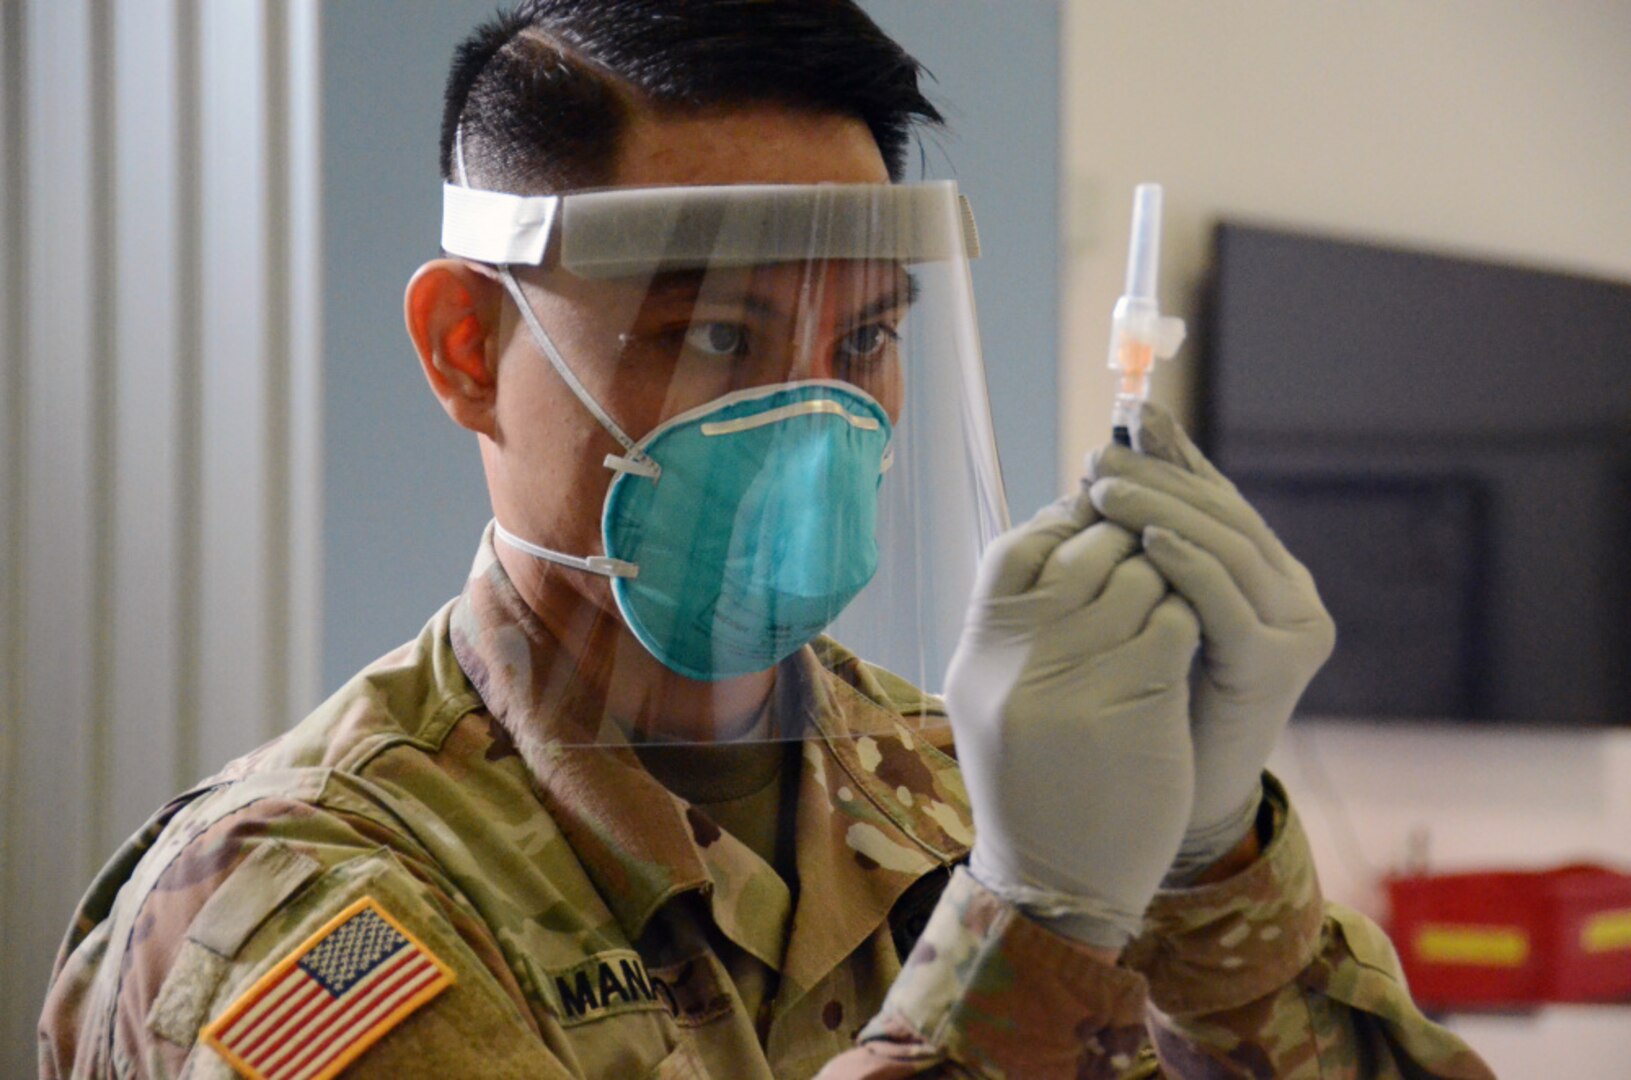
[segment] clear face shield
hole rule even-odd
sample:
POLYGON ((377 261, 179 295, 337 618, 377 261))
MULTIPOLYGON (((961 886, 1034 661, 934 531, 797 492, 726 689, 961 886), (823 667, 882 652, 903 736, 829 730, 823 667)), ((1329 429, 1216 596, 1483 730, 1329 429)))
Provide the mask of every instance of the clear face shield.
POLYGON ((550 505, 527 520, 498 520, 495 543, 609 584, 607 611, 627 632, 589 656, 563 640, 529 681, 600 710, 562 742, 791 740, 813 734, 807 708, 816 650, 833 657, 822 636, 932 693, 940 688, 985 543, 1008 526, 973 307, 968 261, 976 248, 971 215, 951 182, 910 185, 816 185, 638 188, 531 198, 448 185, 444 195, 443 247, 451 254, 496 266, 530 337, 583 412, 618 448, 591 465, 605 488, 594 533, 560 527, 550 505), (746 685, 764 686, 774 672, 766 713, 750 722, 664 732, 663 715, 694 715, 746 685))

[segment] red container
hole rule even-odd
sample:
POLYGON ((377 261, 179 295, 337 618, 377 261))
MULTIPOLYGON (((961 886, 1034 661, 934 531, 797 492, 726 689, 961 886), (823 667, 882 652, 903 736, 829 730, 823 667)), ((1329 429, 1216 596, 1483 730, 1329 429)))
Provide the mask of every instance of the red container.
POLYGON ((1416 1001, 1428 1007, 1511 1007, 1553 1002, 1595 1002, 1631 999, 1631 876, 1596 865, 1576 864, 1538 872, 1505 871, 1390 878, 1386 883, 1391 907, 1390 930, 1416 1001))

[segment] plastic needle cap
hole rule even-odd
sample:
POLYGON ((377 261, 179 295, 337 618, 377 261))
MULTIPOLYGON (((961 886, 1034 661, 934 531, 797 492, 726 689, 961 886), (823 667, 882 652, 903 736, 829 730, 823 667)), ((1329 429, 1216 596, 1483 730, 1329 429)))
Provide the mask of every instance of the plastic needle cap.
POLYGON ((1143 183, 1135 188, 1132 228, 1124 293, 1129 297, 1155 300, 1160 247, 1163 189, 1159 183, 1143 183))

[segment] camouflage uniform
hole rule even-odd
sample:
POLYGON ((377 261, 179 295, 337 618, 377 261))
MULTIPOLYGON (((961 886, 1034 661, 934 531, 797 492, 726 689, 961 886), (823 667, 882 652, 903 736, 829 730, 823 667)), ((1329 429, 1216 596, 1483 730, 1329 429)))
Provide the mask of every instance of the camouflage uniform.
POLYGON ((351 1071, 383 1076, 724 1077, 1070 1076, 1489 1076, 1474 1054, 1412 1007, 1387 939, 1361 916, 1322 904, 1304 837, 1279 788, 1270 783, 1274 832, 1260 861, 1227 882, 1158 896, 1122 967, 1105 966, 1006 906, 956 866, 971 844, 970 812, 956 767, 919 725, 939 704, 825 640, 795 656, 779 679, 780 708, 802 708, 820 737, 804 742, 796 795, 796 894, 764 861, 651 778, 628 749, 563 747, 560 733, 575 723, 573 690, 547 660, 554 645, 500 568, 486 540, 466 590, 413 641, 370 667, 303 723, 164 807, 110 862, 86 895, 59 957, 41 1028, 42 1075, 232 1076, 231 1066, 198 1035, 327 922, 366 897, 440 960, 453 980, 362 1050, 351 1071), (731 976, 759 967, 772 990, 758 1015, 746 1015, 731 976))

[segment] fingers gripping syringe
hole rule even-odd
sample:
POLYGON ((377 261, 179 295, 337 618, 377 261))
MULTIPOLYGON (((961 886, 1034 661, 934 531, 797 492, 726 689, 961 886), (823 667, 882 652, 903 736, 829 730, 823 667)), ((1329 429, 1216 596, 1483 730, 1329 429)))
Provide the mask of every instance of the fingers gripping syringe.
POLYGON ((1162 211, 1162 189, 1159 184, 1145 183, 1136 187, 1125 291, 1114 307, 1108 365, 1120 373, 1112 414, 1113 439, 1122 445, 1130 446, 1130 429, 1140 403, 1148 397, 1149 376, 1155 360, 1169 358, 1176 352, 1186 335, 1182 319, 1160 316, 1156 290, 1162 211))

